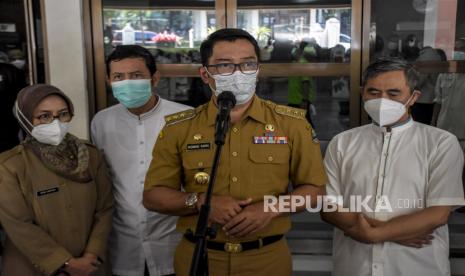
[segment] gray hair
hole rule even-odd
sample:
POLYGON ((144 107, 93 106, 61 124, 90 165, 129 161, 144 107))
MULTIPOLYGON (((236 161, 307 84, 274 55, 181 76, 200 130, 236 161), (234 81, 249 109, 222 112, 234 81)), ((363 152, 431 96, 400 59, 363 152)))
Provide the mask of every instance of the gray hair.
POLYGON ((368 80, 372 79, 383 73, 395 71, 403 71, 406 80, 411 92, 417 89, 417 84, 419 75, 417 71, 412 64, 402 59, 398 58, 391 58, 386 57, 377 59, 366 68, 362 75, 362 87, 365 87, 368 80))

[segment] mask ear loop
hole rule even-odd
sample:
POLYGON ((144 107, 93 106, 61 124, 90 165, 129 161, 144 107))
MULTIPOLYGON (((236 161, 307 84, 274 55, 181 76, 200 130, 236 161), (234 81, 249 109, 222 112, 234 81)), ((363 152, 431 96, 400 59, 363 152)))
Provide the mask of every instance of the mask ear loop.
MULTIPOLYGON (((212 77, 210 78, 214 79, 213 75, 209 72, 206 66, 204 66, 204 68, 206 71, 209 77, 212 77)), ((217 90, 215 88, 214 90, 210 83, 208 83, 209 88, 216 94, 217 94, 217 90)), ((215 81, 216 83, 216 80, 215 81)))
POLYGON ((407 106, 411 100, 412 100, 415 95, 416 93, 417 95, 417 90, 414 90, 411 96, 404 105, 406 108, 407 106))
POLYGON ((30 135, 32 136, 32 132, 29 129, 24 123, 23 120, 30 125, 31 128, 35 128, 34 127, 24 115, 19 108, 18 103, 19 102, 15 101, 14 110, 16 117, 17 118, 19 123, 24 130, 30 135))

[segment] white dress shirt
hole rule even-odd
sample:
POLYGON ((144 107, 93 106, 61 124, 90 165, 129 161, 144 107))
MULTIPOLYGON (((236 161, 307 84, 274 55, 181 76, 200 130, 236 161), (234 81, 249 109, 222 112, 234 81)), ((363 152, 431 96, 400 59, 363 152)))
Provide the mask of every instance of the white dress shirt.
POLYGON ((120 104, 108 108, 97 113, 91 123, 91 131, 92 139, 96 146, 103 151, 109 166, 114 188, 115 206, 113 221, 113 229, 109 239, 109 253, 114 274, 124 276, 144 276, 144 263, 146 262, 151 276, 174 274, 173 263, 174 250, 180 239, 180 235, 175 229, 177 217, 164 215, 146 210, 142 204, 142 198, 145 176, 152 159, 152 150, 160 131, 165 125, 164 116, 188 109, 189 107, 159 98, 155 107, 150 111, 139 116, 133 114, 120 104))
MULTIPOLYGON (((373 124, 355 128, 337 135, 329 144, 325 158, 325 165, 329 180, 326 194, 344 197, 344 207, 348 208, 350 195, 373 196, 368 205, 371 209, 375 210, 375 204, 380 204, 376 197, 388 199, 392 209, 392 213, 384 209, 372 213, 362 210, 365 215, 383 221, 403 215, 414 213, 431 206, 458 206, 465 205, 461 176, 464 161, 459 144, 455 136, 443 130, 415 122, 411 119, 404 124, 394 127, 389 131, 373 124)), ((335 229, 333 244, 333 259, 334 263, 333 276, 433 276, 450 275, 448 226, 444 225, 434 230, 432 244, 419 249, 404 246, 390 242, 375 244, 366 244, 358 242, 347 236, 340 229, 335 229)))

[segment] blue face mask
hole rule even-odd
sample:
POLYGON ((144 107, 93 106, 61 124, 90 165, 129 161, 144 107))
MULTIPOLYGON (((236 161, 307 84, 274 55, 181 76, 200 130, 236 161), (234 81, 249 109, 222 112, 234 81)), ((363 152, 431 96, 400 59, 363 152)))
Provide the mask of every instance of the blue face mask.
POLYGON ((121 104, 127 108, 137 108, 142 106, 147 103, 151 96, 152 96, 151 81, 150 79, 143 79, 139 80, 126 80, 114 82, 111 83, 113 95, 121 104))

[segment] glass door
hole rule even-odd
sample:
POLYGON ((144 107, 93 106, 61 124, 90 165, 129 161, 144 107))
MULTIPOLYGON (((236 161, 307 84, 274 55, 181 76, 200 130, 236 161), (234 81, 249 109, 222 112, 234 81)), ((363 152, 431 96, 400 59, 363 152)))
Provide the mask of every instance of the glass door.
POLYGON ((173 1, 129 1, 104 0, 90 2, 93 25, 94 71, 97 91, 96 102, 97 111, 117 102, 105 86, 105 56, 117 45, 128 43, 139 44, 149 49, 155 57, 164 78, 156 90, 162 97, 194 106, 198 106, 209 99, 211 92, 198 77, 199 57, 199 44, 211 32, 219 28, 234 27, 245 29, 255 36, 260 45, 262 65, 257 93, 262 97, 279 103, 308 109, 313 123, 323 143, 328 141, 336 134, 360 123, 360 99, 358 90, 360 75, 361 15, 361 0, 347 1, 257 1, 246 0, 188 1, 183 0, 173 1), (131 42, 122 38, 125 30, 134 34, 131 42), (304 85, 307 92, 300 91, 304 85))
POLYGON ((45 82, 45 71, 40 4, 39 0, 25 0, 21 1, 13 0, 0 1, 0 115, 5 125, 2 129, 6 130, 0 138, 0 152, 5 151, 17 145, 22 137, 20 133, 20 128, 12 112, 17 95, 22 88, 30 84, 41 83, 45 82))

